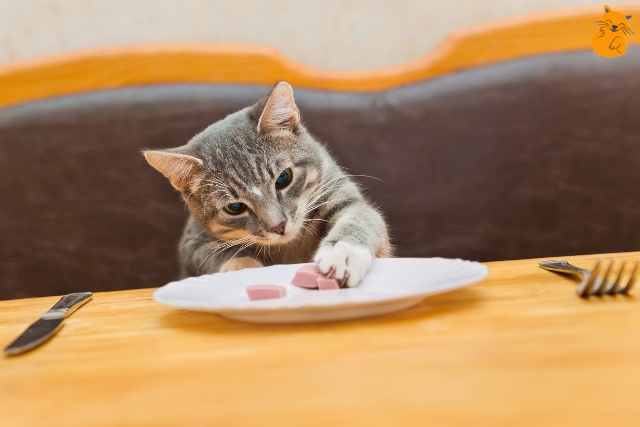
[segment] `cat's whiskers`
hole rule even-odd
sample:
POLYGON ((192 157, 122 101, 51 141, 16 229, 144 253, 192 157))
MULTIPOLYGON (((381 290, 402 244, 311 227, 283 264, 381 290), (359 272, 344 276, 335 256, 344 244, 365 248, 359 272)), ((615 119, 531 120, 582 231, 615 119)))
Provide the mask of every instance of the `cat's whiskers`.
POLYGON ((196 270, 196 275, 199 275, 201 267, 203 273, 206 272, 207 264, 208 266, 209 261, 216 258, 219 251, 219 246, 216 246, 216 242, 212 242, 211 245, 213 248, 203 259, 198 267, 197 272, 196 270))
POLYGON ((209 206, 209 201, 210 197, 217 193, 222 193, 222 194, 216 201, 216 202, 212 205, 217 207, 220 201, 221 200, 226 197, 228 198, 228 196, 224 190, 218 190, 210 193, 205 200, 203 204, 203 212, 205 212, 206 207, 209 206))
MULTIPOLYGON (((190 192, 187 196, 185 200, 185 209, 188 205, 188 202, 192 195, 200 189, 200 186, 198 186, 190 192)), ((190 181, 190 183, 193 182, 195 181, 190 181)))
MULTIPOLYGON (((222 192, 229 188, 227 184, 219 180, 211 179, 207 179, 197 178, 188 182, 187 186, 188 185, 196 181, 203 182, 199 186, 190 193, 185 201, 186 201, 198 190, 203 187, 216 187, 221 189, 210 192, 206 200, 205 205, 211 195, 218 192, 222 192)), ((209 169, 206 170, 210 173, 213 172, 209 169)))
POLYGON ((359 177, 370 178, 378 181, 383 183, 385 182, 381 179, 373 176, 361 174, 356 175, 350 174, 345 174, 347 177, 352 178, 359 177))
POLYGON ((212 242, 212 245, 216 245, 213 249, 202 261, 198 267, 197 272, 199 272, 204 262, 204 270, 210 261, 215 259, 220 253, 232 247, 245 242, 253 236, 247 235, 247 236, 226 242, 217 245, 215 244, 220 242, 212 242))
POLYGON ((260 254, 261 253, 264 251, 264 245, 258 242, 255 243, 259 246, 259 247, 257 251, 254 254, 254 259, 257 261, 260 254))
MULTIPOLYGON (((302 210, 305 215, 323 205, 331 201, 331 199, 321 204, 317 205, 313 207, 310 207, 311 204, 316 202, 324 195, 332 191, 335 191, 341 188, 336 184, 338 183, 334 183, 327 188, 315 196, 317 192, 318 193, 318 191, 313 192, 310 197, 307 197, 303 203, 300 204, 304 206, 302 210), (312 200, 310 200, 312 195, 316 197, 312 200), (308 203, 305 202, 309 201, 308 203)), ((374 179, 384 183, 384 181, 379 178, 368 175, 364 175, 362 174, 358 175, 350 174, 342 172, 343 175, 331 181, 338 181, 346 177, 350 178, 359 177, 364 177, 374 179)))
POLYGON ((302 230, 306 231, 310 231, 314 233, 317 237, 320 237, 316 230, 311 227, 307 226, 303 224, 301 227, 302 230))
POLYGON ((194 189, 190 192, 185 201, 185 202, 196 192, 201 188, 204 187, 208 186, 212 186, 212 184, 202 184, 202 182, 208 182, 208 180, 206 180, 199 178, 197 178, 190 181, 185 185, 187 186, 191 186, 189 185, 195 182, 199 182, 199 185, 194 189))
POLYGON ((204 229, 199 233, 194 237, 194 238, 190 240, 178 249, 178 251, 184 248, 191 243, 196 239, 203 233, 207 230, 205 229, 204 229))
POLYGON ((342 166, 338 166, 338 167, 345 176, 350 177, 365 177, 375 179, 384 182, 379 178, 367 175, 355 175, 348 172, 354 170, 354 169, 342 166))
POLYGON ((221 208, 219 207, 223 207, 227 202, 227 201, 231 201, 234 199, 227 193, 223 193, 223 195, 219 197, 217 201, 215 202, 215 206, 221 208), (220 202, 224 199, 226 201, 222 202, 220 202))
POLYGON ((316 194, 324 190, 328 186, 332 184, 336 181, 338 181, 344 178, 344 175, 337 173, 329 175, 328 177, 322 179, 310 194, 302 200, 302 203, 305 203, 310 200, 314 198, 316 194), (336 178, 333 178, 337 175, 340 175, 336 178))
POLYGON ((319 183, 317 188, 314 188, 309 195, 301 200, 298 205, 294 219, 297 222, 300 213, 305 211, 310 205, 317 202, 325 193, 332 190, 330 189, 325 189, 326 185, 331 185, 335 181, 341 179, 341 177, 338 179, 323 183, 324 180, 319 183))
POLYGON ((222 187, 228 187, 228 185, 220 179, 220 175, 215 172, 209 165, 206 169, 207 173, 213 177, 206 180, 206 181, 218 184, 222 187))
POLYGON ((326 194, 334 188, 330 188, 325 190, 314 190, 310 195, 310 196, 300 201, 298 205, 298 211, 304 211, 307 207, 316 202, 326 194))
POLYGON ((332 188, 322 193, 316 198, 308 203, 304 205, 299 207, 296 216, 296 221, 299 216, 303 217, 302 225, 304 222, 309 220, 309 218, 306 218, 308 214, 312 212, 318 208, 328 203, 335 201, 342 200, 329 198, 323 202, 317 203, 321 198, 330 191, 337 191, 344 186, 337 185, 332 188))
POLYGON ((205 270, 209 262, 214 261, 219 254, 232 247, 241 244, 247 240, 249 239, 244 239, 243 242, 237 242, 233 245, 222 248, 216 248, 216 250, 212 253, 210 257, 208 257, 209 259, 205 264, 205 270))
POLYGON ((330 223, 330 221, 322 219, 313 218, 309 219, 304 219, 301 225, 301 228, 306 230, 310 230, 318 237, 320 237, 316 229, 314 228, 314 224, 310 224, 310 223, 317 222, 321 222, 330 223))
MULTIPOLYGON (((210 180, 204 180, 200 179, 199 181, 201 182, 205 182, 205 184, 201 184, 199 185, 194 189, 190 192, 185 200, 185 211, 188 205, 188 201, 194 193, 195 193, 203 187, 208 187, 210 186, 219 187, 219 185, 213 184, 206 184, 206 182, 214 182, 210 180)), ((206 199, 205 203, 203 207, 203 214, 206 215, 206 204, 210 196, 215 193, 221 191, 225 191, 223 190, 216 190, 211 192, 210 192, 206 199)), ((190 183, 197 181, 199 180, 197 179, 196 179, 189 182, 190 183)))
POLYGON ((249 241, 248 242, 243 244, 234 254, 229 260, 231 260, 239 253, 245 249, 256 243, 255 240, 256 239, 249 239, 249 241))
POLYGON ((304 243, 304 242, 301 237, 300 234, 302 233, 298 233, 295 237, 294 235, 295 239, 297 239, 300 243, 304 243))
POLYGON ((229 188, 228 184, 225 183, 219 180, 212 180, 210 179, 205 181, 210 182, 220 187, 225 188, 229 188))
POLYGON ((344 199, 334 199, 328 200, 324 202, 318 204, 314 206, 309 208, 308 210, 304 212, 306 216, 306 214, 316 209, 329 203, 331 203, 341 201, 348 201, 352 199, 346 198, 347 199, 342 198, 344 199))
POLYGON ((203 270, 203 274, 206 269, 206 264, 204 265, 204 269, 203 267, 203 263, 208 262, 209 257, 217 251, 218 247, 216 244, 218 242, 212 242, 203 246, 208 248, 206 249, 209 250, 208 246, 209 247, 214 247, 212 248, 214 249, 207 253, 207 255, 203 259, 198 267, 196 271, 196 275, 199 275, 201 267, 203 270))
MULTIPOLYGON (((352 174, 342 171, 341 172, 339 177, 333 178, 334 176, 339 175, 336 173, 332 174, 324 180, 319 183, 320 187, 316 189, 313 193, 304 200, 308 200, 314 196, 315 192, 323 190, 326 186, 331 184, 335 181, 338 181, 347 178, 353 178, 362 177, 367 178, 374 179, 381 182, 385 182, 381 179, 373 176, 361 174, 352 174)), ((340 168, 343 169, 348 169, 346 168, 340 168)), ((322 196, 320 195, 318 198, 322 196)))
POLYGON ((343 175, 339 177, 331 180, 320 186, 316 189, 307 197, 301 201, 300 206, 302 207, 301 211, 306 211, 308 207, 312 204, 317 202, 322 196, 338 189, 341 180, 345 178, 343 175))
POLYGON ((222 192, 222 197, 221 195, 214 205, 217 207, 219 206, 221 200, 224 198, 231 200, 231 197, 225 192, 227 191, 222 189, 220 190, 216 190, 210 193, 205 200, 203 204, 203 215, 206 215, 206 209, 208 205, 209 198, 214 194, 217 193, 222 192))
POLYGON ((341 185, 340 181, 337 181, 329 187, 324 190, 319 192, 311 199, 303 201, 302 205, 307 206, 317 202, 319 200, 325 195, 331 192, 333 192, 339 189, 341 185))

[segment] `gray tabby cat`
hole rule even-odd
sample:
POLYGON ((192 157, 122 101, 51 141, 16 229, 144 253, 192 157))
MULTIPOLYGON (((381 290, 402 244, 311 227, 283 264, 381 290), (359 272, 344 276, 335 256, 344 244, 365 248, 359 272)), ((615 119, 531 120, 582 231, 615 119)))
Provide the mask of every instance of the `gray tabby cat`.
POLYGON ((355 183, 340 169, 324 147, 311 136, 302 124, 291 86, 285 82, 279 82, 268 96, 253 106, 236 112, 213 124, 196 136, 186 145, 174 149, 145 151, 144 155, 151 165, 165 175, 186 201, 191 214, 180 243, 180 261, 182 277, 271 265, 315 261, 322 272, 334 277, 350 287, 356 286, 370 269, 373 257, 391 257, 391 247, 385 223, 380 213, 365 200, 355 183))

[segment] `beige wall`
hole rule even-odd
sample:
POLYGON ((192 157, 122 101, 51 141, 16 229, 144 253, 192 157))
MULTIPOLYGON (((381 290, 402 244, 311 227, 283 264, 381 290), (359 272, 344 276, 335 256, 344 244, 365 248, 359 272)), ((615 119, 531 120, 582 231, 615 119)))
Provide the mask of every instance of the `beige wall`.
POLYGON ((602 5, 602 1, 576 0, 337 0, 330 1, 302 0, 6 0, 0 0, 0 64, 80 49, 114 45, 165 42, 212 42, 254 44, 274 47, 289 57, 306 65, 322 68, 347 69, 370 68, 400 64, 426 54, 453 30, 481 22, 549 9, 591 5, 602 5))

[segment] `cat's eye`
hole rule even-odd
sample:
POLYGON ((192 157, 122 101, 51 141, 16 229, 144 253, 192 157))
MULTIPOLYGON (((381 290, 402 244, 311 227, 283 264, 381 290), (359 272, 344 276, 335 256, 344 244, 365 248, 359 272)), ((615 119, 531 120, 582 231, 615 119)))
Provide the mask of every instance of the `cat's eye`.
POLYGON ((284 188, 289 185, 292 179, 292 172, 290 168, 288 168, 282 172, 276 180, 275 185, 276 189, 280 189, 284 188))
POLYGON ((232 215, 237 215, 243 213, 246 209, 246 205, 242 203, 238 202, 237 202, 226 205, 223 209, 228 213, 232 215))

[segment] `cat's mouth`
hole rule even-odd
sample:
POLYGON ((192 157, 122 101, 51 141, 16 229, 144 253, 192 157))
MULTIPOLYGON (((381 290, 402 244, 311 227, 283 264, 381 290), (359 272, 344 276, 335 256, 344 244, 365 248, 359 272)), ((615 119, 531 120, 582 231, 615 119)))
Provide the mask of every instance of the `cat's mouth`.
POLYGON ((270 233, 265 233, 259 236, 257 236, 256 241, 263 245, 278 245, 286 243, 294 238, 294 234, 287 230, 284 234, 270 233))
POLYGON ((291 232, 287 232, 282 235, 271 233, 265 238, 261 239, 261 243, 267 245, 278 245, 287 243, 294 239, 295 233, 291 232))

